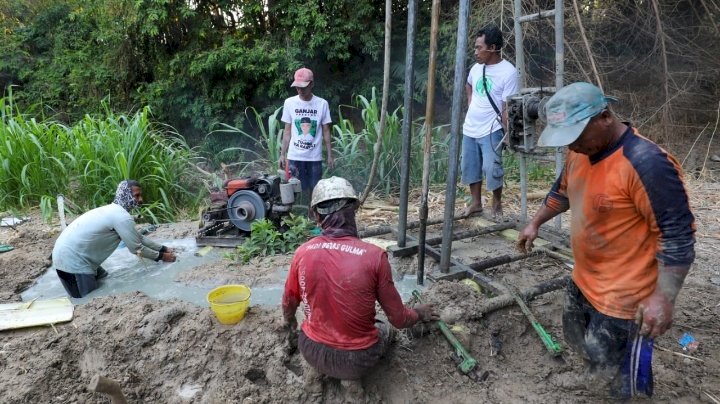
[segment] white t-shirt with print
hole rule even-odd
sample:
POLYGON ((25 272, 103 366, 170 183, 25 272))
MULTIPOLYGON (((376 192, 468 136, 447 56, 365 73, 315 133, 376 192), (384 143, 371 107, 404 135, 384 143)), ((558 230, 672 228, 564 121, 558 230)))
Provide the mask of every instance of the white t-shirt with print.
MULTIPOLYGON (((463 126, 463 134, 470 137, 479 138, 486 136, 495 131, 502 128, 498 116, 489 101, 482 84, 483 70, 483 64, 476 63, 470 70, 467 82, 472 88, 471 100, 463 126)), ((502 114, 503 110, 503 103, 507 97, 516 93, 518 84, 518 73, 516 68, 509 62, 503 59, 498 64, 487 65, 485 73, 487 88, 496 105, 502 114)))
POLYGON ((298 95, 285 100, 283 109, 282 122, 291 124, 291 137, 287 155, 288 160, 305 161, 322 161, 323 125, 332 123, 330 115, 328 102, 323 98, 313 95, 310 101, 302 101, 298 95))

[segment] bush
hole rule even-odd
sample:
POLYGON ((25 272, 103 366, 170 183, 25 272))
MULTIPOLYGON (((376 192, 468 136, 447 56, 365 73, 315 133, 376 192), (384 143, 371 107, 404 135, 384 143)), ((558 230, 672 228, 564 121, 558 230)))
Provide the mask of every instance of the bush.
POLYGON ((232 259, 241 261, 243 264, 249 262, 251 258, 259 256, 267 256, 292 252, 303 243, 310 238, 310 232, 315 226, 315 224, 303 216, 291 214, 282 220, 282 224, 283 232, 277 229, 275 225, 268 219, 257 220, 252 223, 251 228, 251 235, 238 247, 234 253, 227 253, 226 257, 232 259))

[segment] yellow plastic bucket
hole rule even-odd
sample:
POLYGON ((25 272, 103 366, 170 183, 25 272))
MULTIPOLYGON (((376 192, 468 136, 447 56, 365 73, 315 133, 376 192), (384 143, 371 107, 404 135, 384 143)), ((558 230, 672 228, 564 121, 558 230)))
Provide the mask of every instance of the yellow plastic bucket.
POLYGON ((251 293, 251 289, 244 285, 225 285, 216 288, 210 291, 207 296, 207 300, 213 312, 221 324, 230 325, 235 324, 244 318, 249 306, 251 293))

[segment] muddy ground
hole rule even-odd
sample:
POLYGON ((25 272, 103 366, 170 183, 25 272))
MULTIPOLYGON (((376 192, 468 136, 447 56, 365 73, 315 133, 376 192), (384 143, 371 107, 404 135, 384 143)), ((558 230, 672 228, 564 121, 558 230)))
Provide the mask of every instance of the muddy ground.
MULTIPOLYGON (((245 319, 235 326, 220 326, 209 309, 178 301, 157 301, 138 292, 96 299, 76 307, 74 321, 56 326, 0 332, 0 395, 2 403, 67 403, 110 402, 107 398, 86 390, 91 377, 98 373, 119 381, 129 402, 173 403, 358 402, 335 380, 324 380, 321 397, 312 394, 320 385, 304 386, 305 369, 301 355, 291 349, 282 330, 280 307, 253 306, 245 319)), ((451 359, 449 346, 436 330, 425 334, 405 332, 400 335, 389 358, 363 381, 366 402, 414 403, 602 402, 606 395, 582 377, 582 362, 572 351, 557 359, 551 358, 516 305, 478 317, 477 310, 488 298, 459 282, 439 282, 430 285, 425 298, 435 304, 488 374, 487 380, 477 383, 460 374, 451 359)), ((720 397, 720 272, 717 265, 720 253, 720 186, 716 183, 690 182, 698 229, 697 260, 676 305, 675 326, 655 343, 666 350, 655 350, 656 393, 653 402, 713 402, 707 394, 720 397), (689 332, 701 343, 690 359, 667 351, 682 352, 677 340, 685 332, 689 332)), ((46 270, 57 227, 44 224, 36 217, 16 229, 0 228, 0 242, 12 244, 16 250, 0 255, 0 301, 20 301, 20 293, 46 270)), ((175 281, 184 283, 245 283, 251 286, 273 281, 279 270, 289 265, 290 255, 256 259, 244 266, 228 261, 202 266, 175 281)), ((521 287, 569 273, 567 265, 542 256, 500 266, 484 272, 498 281, 521 287)), ((487 236, 454 243, 455 254, 466 263, 513 252, 510 242, 498 236, 487 236)), ((562 343, 561 316, 562 291, 553 291, 531 302, 530 307, 545 328, 562 343)), ((362 224, 394 223, 390 200, 363 212, 362 224)), ((182 238, 194 233, 195 222, 161 225, 153 237, 182 238)), ((398 273, 414 272, 415 259, 392 259, 398 273)), ((459 222, 460 228, 472 228, 473 220, 459 222)), ((429 259, 428 272, 434 267, 429 259)))

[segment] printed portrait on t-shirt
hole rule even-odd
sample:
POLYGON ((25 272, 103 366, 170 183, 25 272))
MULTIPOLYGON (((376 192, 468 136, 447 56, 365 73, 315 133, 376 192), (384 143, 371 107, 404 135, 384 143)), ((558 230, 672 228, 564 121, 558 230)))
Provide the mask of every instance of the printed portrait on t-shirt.
POLYGON ((493 86, 493 81, 491 77, 487 76, 485 77, 480 77, 477 81, 475 85, 475 91, 479 94, 483 96, 486 96, 487 92, 491 92, 492 92, 493 86), (485 80, 485 84, 483 86, 483 79, 485 80), (485 88, 488 88, 486 93, 485 88))
POLYGON ((317 121, 313 120, 308 117, 304 117, 295 120, 295 124, 298 130, 297 131, 298 136, 297 140, 300 144, 300 148, 309 149, 313 147, 314 139, 317 132, 317 121))

